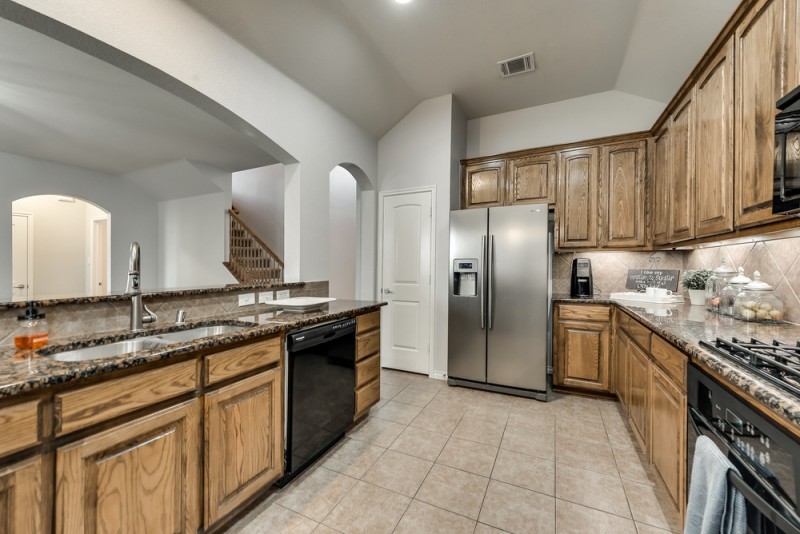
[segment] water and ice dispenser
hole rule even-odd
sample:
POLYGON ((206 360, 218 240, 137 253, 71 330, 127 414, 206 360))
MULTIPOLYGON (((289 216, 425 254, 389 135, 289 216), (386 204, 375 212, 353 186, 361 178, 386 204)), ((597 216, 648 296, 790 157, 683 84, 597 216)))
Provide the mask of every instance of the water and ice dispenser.
POLYGON ((455 259, 453 266, 453 290, 455 296, 461 296, 472 297, 477 296, 478 284, 478 259, 455 259))

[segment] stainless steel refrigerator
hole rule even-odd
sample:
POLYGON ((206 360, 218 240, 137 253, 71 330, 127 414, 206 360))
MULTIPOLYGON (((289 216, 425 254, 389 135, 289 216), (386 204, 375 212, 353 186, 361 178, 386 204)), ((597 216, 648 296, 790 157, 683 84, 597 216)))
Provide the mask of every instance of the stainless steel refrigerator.
POLYGON ((509 393, 546 400, 552 385, 550 280, 552 249, 552 224, 546 203, 492 208, 451 211, 450 226, 450 261, 448 355, 448 384, 509 393))

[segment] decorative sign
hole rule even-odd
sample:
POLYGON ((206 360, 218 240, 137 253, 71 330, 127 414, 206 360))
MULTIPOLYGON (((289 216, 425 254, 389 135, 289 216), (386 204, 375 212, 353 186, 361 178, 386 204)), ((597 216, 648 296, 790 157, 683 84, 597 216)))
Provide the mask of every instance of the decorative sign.
POLYGON ((626 285, 626 288, 640 291, 644 291, 646 287, 652 287, 665 288, 675 292, 678 290, 678 285, 680 274, 680 270, 662 270, 640 269, 629 269, 626 285))

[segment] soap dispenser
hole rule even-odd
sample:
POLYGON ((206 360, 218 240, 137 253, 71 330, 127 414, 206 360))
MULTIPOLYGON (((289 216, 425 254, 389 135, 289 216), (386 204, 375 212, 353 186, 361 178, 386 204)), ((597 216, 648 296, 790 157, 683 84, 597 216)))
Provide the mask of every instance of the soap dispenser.
POLYGON ((14 335, 14 344, 18 350, 22 351, 27 350, 35 350, 40 348, 48 343, 49 337, 48 327, 46 319, 46 314, 40 312, 34 307, 32 302, 29 302, 23 315, 18 316, 18 325, 14 335))

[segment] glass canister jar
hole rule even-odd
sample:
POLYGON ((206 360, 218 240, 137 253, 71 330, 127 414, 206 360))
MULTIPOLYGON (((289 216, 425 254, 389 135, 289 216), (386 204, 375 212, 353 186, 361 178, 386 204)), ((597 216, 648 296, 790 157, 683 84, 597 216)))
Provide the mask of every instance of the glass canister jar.
POLYGON ((21 351, 30 350, 35 350, 47 344, 49 337, 49 333, 46 318, 46 314, 40 313, 32 304, 28 304, 24 314, 18 317, 18 325, 14 335, 14 344, 17 349, 21 351))
POLYGON ((706 283, 705 290, 705 297, 706 309, 709 311, 720 312, 720 299, 722 290, 727 283, 728 279, 733 277, 738 273, 728 263, 727 258, 723 258, 719 266, 715 268, 706 283))
POLYGON ((777 322, 783 320, 784 312, 784 305, 773 293, 773 286, 760 280, 760 273, 756 270, 752 281, 743 288, 737 296, 734 305, 734 318, 752 322, 777 322))
POLYGON ((720 313, 730 316, 734 316, 734 306, 736 297, 748 283, 752 282, 752 280, 744 274, 744 267, 739 267, 737 275, 727 281, 727 283, 723 288, 720 295, 720 313))

